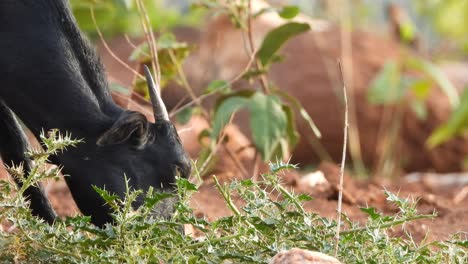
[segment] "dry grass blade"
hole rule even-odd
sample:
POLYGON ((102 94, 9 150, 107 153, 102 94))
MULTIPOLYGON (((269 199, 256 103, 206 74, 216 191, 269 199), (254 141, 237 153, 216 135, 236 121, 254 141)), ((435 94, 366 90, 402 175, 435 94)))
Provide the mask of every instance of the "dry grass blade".
POLYGON ((336 241, 335 244, 335 257, 337 256, 339 244, 340 234, 340 229, 342 210, 343 188, 344 170, 346 158, 347 141, 348 133, 348 102, 347 97, 346 86, 342 68, 340 61, 339 63, 339 67, 342 80, 343 94, 345 110, 345 116, 343 148, 341 164, 340 168, 339 189, 339 193, 337 209, 338 216, 337 217, 336 241))

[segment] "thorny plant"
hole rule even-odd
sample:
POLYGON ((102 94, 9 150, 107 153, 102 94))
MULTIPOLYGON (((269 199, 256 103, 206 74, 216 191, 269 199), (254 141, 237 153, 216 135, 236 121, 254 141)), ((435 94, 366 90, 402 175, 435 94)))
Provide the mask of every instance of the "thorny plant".
MULTIPOLYGON (((225 261, 232 263, 266 263, 279 251, 295 247, 332 254, 334 250, 336 221, 305 211, 304 204, 313 198, 304 194, 297 195, 282 185, 277 174, 296 166, 280 162, 270 163, 270 172, 263 175, 262 181, 242 180, 223 185, 215 179, 215 184, 232 214, 211 222, 197 216, 189 205, 190 195, 197 191, 197 187, 184 179, 177 179, 178 192, 174 194, 158 193, 151 189, 145 195, 144 204, 135 210, 130 204, 143 192, 129 188, 123 199, 100 189, 99 194, 116 210, 113 216, 116 222, 101 229, 93 226, 87 216, 68 217, 49 225, 32 216, 27 204, 21 194, 21 190, 9 181, 1 181, 0 216, 3 226, 0 232, 0 261, 22 263, 219 263, 225 261), (176 196, 175 212, 171 219, 162 219, 153 216, 152 212, 156 204, 172 196, 176 196), (194 225, 198 236, 183 235, 180 231, 181 226, 187 224, 194 225)), ((417 213, 415 201, 404 199, 386 191, 388 201, 399 210, 393 215, 385 215, 372 208, 361 208, 369 217, 367 224, 363 226, 354 223, 345 215, 337 257, 345 263, 466 263, 468 256, 466 234, 456 234, 451 240, 418 244, 413 241, 411 236, 393 237, 388 234, 389 229, 417 219, 432 218, 437 215, 421 215, 417 213)), ((54 132, 42 138, 45 150, 33 151, 34 166, 29 175, 25 175, 19 167, 9 169, 22 178, 26 189, 41 180, 58 177, 58 170, 44 170, 48 156, 78 143, 69 136, 62 137, 54 132)))

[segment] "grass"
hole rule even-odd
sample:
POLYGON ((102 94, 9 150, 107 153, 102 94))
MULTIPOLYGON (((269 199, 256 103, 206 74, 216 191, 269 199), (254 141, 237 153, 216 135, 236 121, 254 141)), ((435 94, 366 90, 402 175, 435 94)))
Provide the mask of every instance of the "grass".
MULTIPOLYGON (((236 181, 223 186, 215 179, 216 186, 233 214, 212 222, 196 217, 188 202, 192 193, 197 192, 197 186, 182 178, 177 181, 178 190, 177 194, 163 194, 148 190, 144 205, 135 210, 130 205, 142 192, 129 190, 123 200, 101 190, 100 194, 110 205, 120 205, 113 216, 116 222, 101 229, 90 224, 90 218, 85 216, 70 217, 50 225, 32 216, 21 194, 22 190, 9 182, 1 182, 0 220, 13 227, 0 232, 0 261, 7 263, 222 263, 267 263, 279 251, 295 247, 317 251, 332 255, 335 247, 336 221, 304 210, 303 203, 313 198, 303 194, 297 195, 284 188, 276 174, 295 166, 278 162, 270 165, 270 173, 264 174, 262 181, 254 182, 250 180, 236 181), (174 216, 169 220, 152 217, 152 210, 158 202, 176 196, 174 216), (191 224, 198 230, 199 238, 183 235, 180 231, 184 224, 191 224), (237 207, 233 200, 233 195, 243 200, 244 207, 237 207)), ((410 238, 391 237, 387 232, 389 228, 418 219, 437 217, 433 215, 421 215, 417 213, 415 202, 402 199, 387 191, 388 202, 396 205, 400 210, 395 215, 383 215, 373 208, 362 208, 370 217, 365 227, 352 222, 345 214, 336 257, 344 263, 467 263, 467 242, 456 236, 450 240, 418 245, 410 238)), ((45 150, 31 153, 36 160, 34 174, 27 175, 22 180, 27 184, 34 184, 45 178, 57 177, 58 170, 47 171, 43 170, 47 156, 77 142, 54 133, 43 138, 45 150)), ((9 168, 19 174, 23 172, 18 168, 9 168)))

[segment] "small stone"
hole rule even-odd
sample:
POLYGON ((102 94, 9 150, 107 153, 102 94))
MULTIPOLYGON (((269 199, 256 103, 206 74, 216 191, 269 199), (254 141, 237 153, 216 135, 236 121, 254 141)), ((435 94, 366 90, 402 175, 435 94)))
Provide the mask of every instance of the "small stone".
POLYGON ((275 255, 270 262, 270 264, 340 264, 342 263, 335 258, 319 252, 312 251, 294 248, 289 250, 281 252, 275 255))

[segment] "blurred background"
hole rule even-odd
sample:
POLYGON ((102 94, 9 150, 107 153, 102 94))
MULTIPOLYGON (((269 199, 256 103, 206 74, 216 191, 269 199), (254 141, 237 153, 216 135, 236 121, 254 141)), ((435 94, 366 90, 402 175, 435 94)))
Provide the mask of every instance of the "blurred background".
POLYGON ((342 155, 344 119, 344 108, 341 84, 344 77, 349 99, 349 122, 348 167, 359 177, 379 177, 390 178, 412 172, 454 172, 466 170, 468 147, 466 132, 468 116, 465 87, 468 82, 466 58, 468 51, 467 26, 468 2, 453 0, 410 1, 370 0, 338 1, 325 0, 256 1, 168 1, 156 0, 146 1, 116 0, 84 1, 72 0, 71 4, 80 26, 98 46, 110 78, 114 97, 127 107, 144 107, 145 84, 138 76, 139 66, 152 60, 144 30, 139 2, 143 3, 151 28, 156 34, 164 98, 175 119, 183 130, 181 134, 192 156, 206 172, 216 166, 219 152, 228 141, 220 138, 246 138, 229 152, 236 157, 232 163, 243 168, 235 172, 247 175, 261 169, 255 161, 281 159, 300 164, 302 169, 314 168, 323 161, 338 163, 342 155), (233 136, 220 131, 235 112, 232 122, 233 136), (271 58, 257 60, 260 52, 272 50, 271 58), (286 24, 278 35, 271 33, 286 24), (338 61, 342 63, 343 73, 341 78, 338 61), (297 29, 296 25, 307 25, 307 29, 297 29), (236 98, 246 101, 232 105, 236 98), (252 107, 265 102, 265 107, 252 107))

